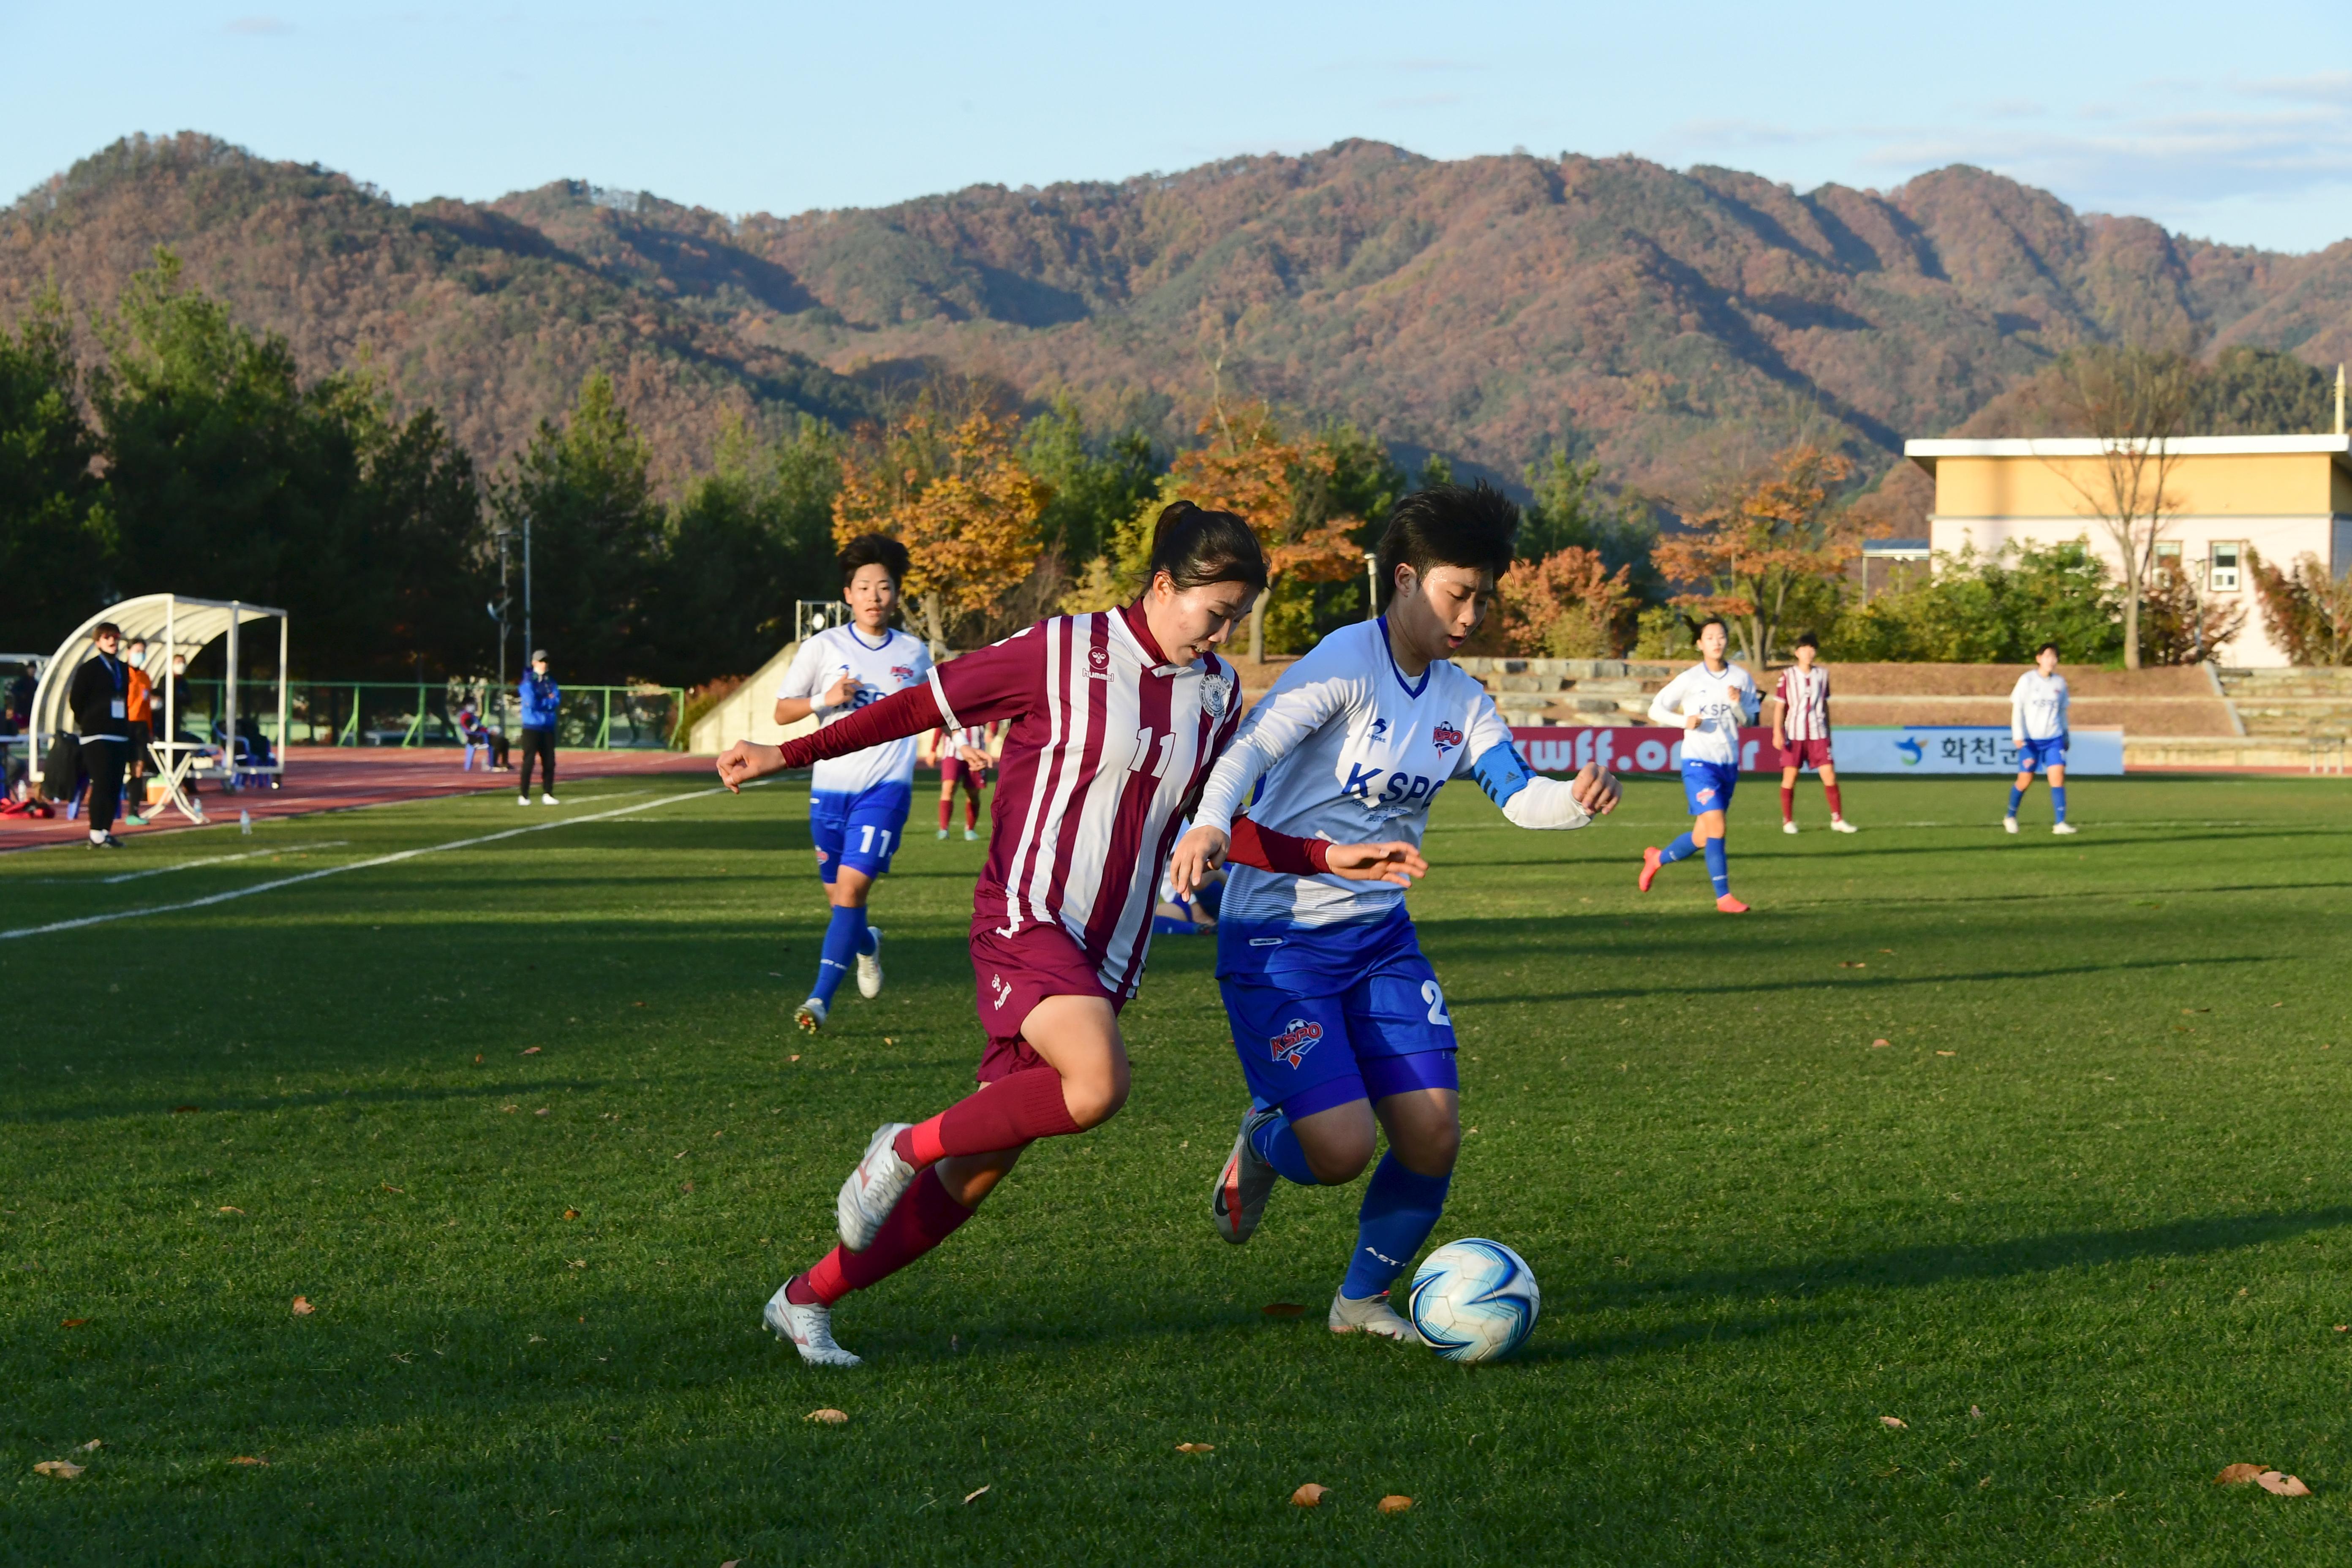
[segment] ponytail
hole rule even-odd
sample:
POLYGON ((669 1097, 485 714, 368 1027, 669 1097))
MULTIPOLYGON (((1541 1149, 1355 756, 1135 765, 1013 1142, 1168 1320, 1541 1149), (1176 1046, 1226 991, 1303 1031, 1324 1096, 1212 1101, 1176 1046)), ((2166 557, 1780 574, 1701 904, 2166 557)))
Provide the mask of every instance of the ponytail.
POLYGON ((1245 584, 1255 593, 1264 593, 1268 582, 1268 568, 1261 543, 1245 521, 1233 512, 1203 509, 1188 500, 1178 500, 1162 510, 1154 527, 1147 585, 1164 571, 1179 591, 1216 583, 1232 582, 1245 584))

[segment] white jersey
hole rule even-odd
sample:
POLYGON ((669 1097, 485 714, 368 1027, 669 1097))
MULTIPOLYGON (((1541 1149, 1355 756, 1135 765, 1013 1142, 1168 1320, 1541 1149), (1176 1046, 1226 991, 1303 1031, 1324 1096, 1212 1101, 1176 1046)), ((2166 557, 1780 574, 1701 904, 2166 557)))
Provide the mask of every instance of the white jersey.
POLYGON ((2021 744, 2029 740, 2049 740, 2068 732, 2069 727, 2069 692, 2065 678, 2057 675, 2044 676, 2036 668, 2021 674, 2011 692, 2011 732, 2013 743, 2021 744))
POLYGON ((1830 687, 1828 671, 1818 664, 1809 671, 1794 664, 1781 671, 1774 694, 1782 706, 1781 726, 1785 738, 1791 742, 1831 739, 1828 708, 1830 687))
MULTIPOLYGON (((849 702, 838 708, 816 708, 822 728, 877 700, 926 680, 933 665, 925 643, 902 631, 889 630, 877 647, 853 625, 822 630, 802 643, 777 691, 777 699, 801 699, 820 704, 825 692, 845 674, 857 682, 849 702)), ((812 791, 853 795, 887 784, 911 784, 918 755, 918 741, 908 738, 815 763, 812 777, 812 791)))
POLYGON ((1702 661, 1675 677, 1653 700, 1649 715, 1653 722, 1681 729, 1687 715, 1704 715, 1704 722, 1685 733, 1681 755, 1685 761, 1737 766, 1739 759, 1738 727, 1752 722, 1760 708, 1760 696, 1754 681, 1744 668, 1729 663, 1720 674, 1710 671, 1702 661))
MULTIPOLYGON (((1194 822, 1230 832, 1233 817, 1245 806, 1252 820, 1276 832, 1342 843, 1392 839, 1420 843, 1431 803, 1446 781, 1470 774, 1476 759, 1513 740, 1491 699, 1475 679, 1447 660, 1434 661, 1418 679, 1407 680, 1393 662, 1383 621, 1373 621, 1335 631, 1293 665, 1251 710, 1232 747, 1211 772, 1194 822)), ((1230 868, 1220 920, 1319 925, 1380 918, 1402 900, 1404 889, 1387 883, 1347 880, 1335 876, 1295 877, 1235 864, 1230 868)))

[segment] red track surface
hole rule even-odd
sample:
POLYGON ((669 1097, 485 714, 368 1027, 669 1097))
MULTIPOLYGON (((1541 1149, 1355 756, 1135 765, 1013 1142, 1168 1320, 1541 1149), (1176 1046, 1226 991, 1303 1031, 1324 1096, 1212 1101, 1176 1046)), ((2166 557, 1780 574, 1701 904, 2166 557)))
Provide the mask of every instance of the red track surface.
MULTIPOLYGON (((296 746, 288 752, 288 771, 282 789, 249 789, 229 795, 207 783, 199 797, 212 823, 235 822, 241 809, 258 820, 471 793, 510 793, 516 788, 516 773, 461 772, 462 752, 453 749, 337 748, 296 746)), ((583 779, 652 773, 694 774, 715 779, 710 758, 665 752, 577 750, 559 752, 559 785, 583 779)), ((87 839, 87 822, 60 816, 51 819, 0 818, 0 852, 87 839)), ((117 835, 127 838, 184 829, 193 826, 170 807, 163 807, 144 830, 117 824, 117 835)))

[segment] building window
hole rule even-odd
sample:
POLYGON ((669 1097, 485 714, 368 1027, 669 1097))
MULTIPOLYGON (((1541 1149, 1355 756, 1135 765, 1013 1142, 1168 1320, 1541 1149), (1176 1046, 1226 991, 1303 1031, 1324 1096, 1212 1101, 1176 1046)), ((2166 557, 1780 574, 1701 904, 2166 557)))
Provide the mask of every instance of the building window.
POLYGON ((2234 593, 2240 590, 2241 563, 2243 546, 2240 542, 2214 542, 2210 546, 2210 563, 2207 587, 2217 593, 2234 593))
POLYGON ((2168 575, 2178 578, 2182 573, 2182 546, 2179 541, 2158 541, 2153 545, 2153 569, 2156 576, 2168 575))

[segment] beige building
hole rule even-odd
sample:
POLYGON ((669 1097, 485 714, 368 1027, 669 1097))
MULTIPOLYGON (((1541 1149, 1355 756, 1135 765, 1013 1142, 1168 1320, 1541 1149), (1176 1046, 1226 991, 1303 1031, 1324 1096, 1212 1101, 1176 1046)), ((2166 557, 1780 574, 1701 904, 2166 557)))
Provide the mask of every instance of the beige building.
MULTIPOLYGON (((2164 485, 2166 510, 2158 534, 2158 554, 2177 556, 2210 596, 2243 604, 2249 611, 2243 629, 2220 650, 2219 663, 2245 667, 2278 666, 2288 661, 2268 637, 2245 560, 2250 550, 2284 570, 2309 553, 2338 578, 2352 571, 2352 437, 2341 435, 2193 437, 2177 439, 2164 485)), ((2049 545, 2084 538, 2120 577, 2120 552, 2092 500, 2107 488, 2102 442, 2094 438, 1927 439, 1906 441, 1905 455, 1935 479, 1930 547, 1935 553, 1995 552, 2007 543, 2049 545)))

